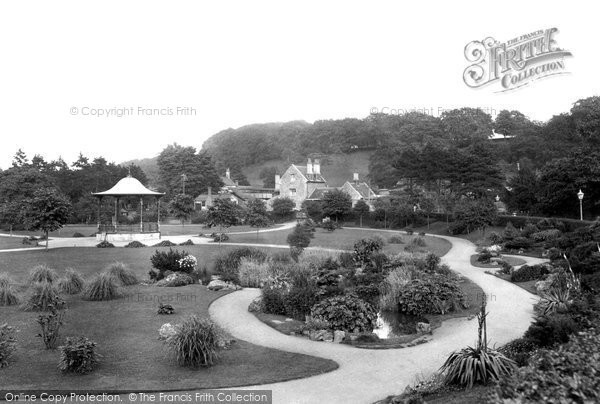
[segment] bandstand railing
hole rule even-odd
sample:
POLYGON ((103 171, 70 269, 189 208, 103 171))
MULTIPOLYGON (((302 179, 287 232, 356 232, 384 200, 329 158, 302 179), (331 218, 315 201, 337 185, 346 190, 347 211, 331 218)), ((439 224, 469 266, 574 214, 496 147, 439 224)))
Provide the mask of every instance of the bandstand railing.
POLYGON ((98 233, 154 233, 159 232, 159 224, 156 222, 144 222, 141 224, 116 224, 118 225, 110 224, 99 224, 98 229, 98 233))

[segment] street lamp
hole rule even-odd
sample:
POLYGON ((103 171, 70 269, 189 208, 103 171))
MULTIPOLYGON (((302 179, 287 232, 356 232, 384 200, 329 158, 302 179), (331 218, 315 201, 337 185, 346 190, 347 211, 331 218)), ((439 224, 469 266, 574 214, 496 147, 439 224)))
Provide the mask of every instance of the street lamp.
POLYGON ((584 195, 584 194, 581 189, 580 189, 578 193, 577 194, 580 204, 580 220, 583 221, 583 217, 582 202, 584 195))

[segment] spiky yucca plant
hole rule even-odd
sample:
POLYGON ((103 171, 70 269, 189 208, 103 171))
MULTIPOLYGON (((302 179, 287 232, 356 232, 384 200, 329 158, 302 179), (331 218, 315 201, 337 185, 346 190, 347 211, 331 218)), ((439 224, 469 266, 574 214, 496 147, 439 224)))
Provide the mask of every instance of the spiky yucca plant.
POLYGON ((503 375, 510 374, 516 367, 516 363, 499 352, 488 347, 487 340, 486 311, 486 299, 484 295, 480 312, 478 315, 478 342, 475 348, 469 346, 459 351, 453 352, 439 370, 444 376, 444 382, 447 384, 457 384, 469 388, 478 383, 484 384, 491 381, 497 381, 503 375))
POLYGON ((122 285, 127 286, 135 285, 139 283, 139 280, 133 271, 127 267, 124 263, 120 262, 115 262, 109 266, 107 270, 110 274, 114 276, 116 280, 118 280, 122 285))
POLYGON ((81 292, 85 286, 85 282, 82 276, 78 272, 71 268, 68 268, 65 272, 64 277, 60 278, 57 283, 59 291, 68 294, 77 294, 81 292))
POLYGON ((91 281, 87 284, 83 292, 82 296, 85 300, 100 301, 111 300, 122 296, 119 286, 113 275, 107 272, 103 272, 99 274, 91 281))

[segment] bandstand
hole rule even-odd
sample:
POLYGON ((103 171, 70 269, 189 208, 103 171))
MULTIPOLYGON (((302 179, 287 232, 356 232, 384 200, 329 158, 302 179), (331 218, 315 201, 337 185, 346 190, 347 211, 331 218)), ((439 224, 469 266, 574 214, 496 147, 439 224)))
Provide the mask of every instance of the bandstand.
POLYGON ((98 198, 98 231, 96 235, 97 240, 116 241, 128 241, 154 239, 160 239, 160 198, 165 194, 159 192, 153 191, 147 188, 138 180, 129 175, 116 183, 111 189, 102 192, 92 193, 92 195, 98 198), (120 201, 124 198, 138 197, 140 204, 140 219, 139 224, 118 224, 119 215, 120 201), (157 213, 156 222, 144 222, 143 210, 145 197, 151 197, 156 198, 157 213), (101 218, 101 202, 104 197, 114 199, 114 215, 112 218, 112 223, 102 223, 101 218))

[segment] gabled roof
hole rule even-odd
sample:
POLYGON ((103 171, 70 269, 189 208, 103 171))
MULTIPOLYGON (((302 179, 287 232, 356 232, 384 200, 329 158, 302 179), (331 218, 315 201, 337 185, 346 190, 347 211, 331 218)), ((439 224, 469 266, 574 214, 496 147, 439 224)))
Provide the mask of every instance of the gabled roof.
POLYGON ((354 183, 349 181, 345 182, 356 191, 363 199, 367 199, 376 197, 376 195, 374 191, 364 182, 354 183))
POLYGON ((94 193, 91 193, 96 196, 116 196, 114 197, 123 196, 162 196, 165 194, 159 192, 153 191, 147 188, 138 180, 130 176, 128 176, 118 181, 113 187, 106 191, 94 193))
POLYGON ((322 200, 324 197, 325 193, 334 189, 336 188, 317 188, 309 195, 307 199, 310 200, 322 200))
POLYGON ((221 181, 225 184, 223 185, 227 187, 227 186, 232 187, 236 186, 235 180, 234 182, 231 178, 225 177, 220 177, 221 181))
POLYGON ((291 167, 292 167, 296 168, 307 181, 312 182, 326 182, 325 178, 320 174, 311 174, 309 179, 309 174, 307 172, 307 167, 305 166, 300 166, 292 164, 291 167))

